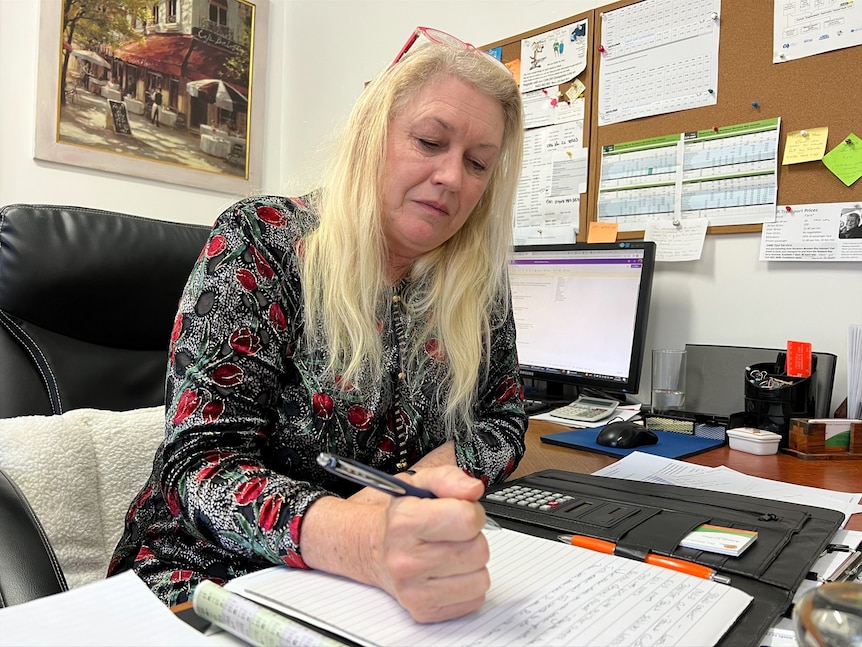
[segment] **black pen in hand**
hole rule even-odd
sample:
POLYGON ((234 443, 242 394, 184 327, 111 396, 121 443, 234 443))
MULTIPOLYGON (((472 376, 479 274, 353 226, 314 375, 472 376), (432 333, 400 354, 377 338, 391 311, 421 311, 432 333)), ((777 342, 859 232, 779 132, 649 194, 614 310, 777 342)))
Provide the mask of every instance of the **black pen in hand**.
MULTIPOLYGON (((395 496, 412 496, 420 498, 437 498, 435 494, 425 489, 414 486, 391 475, 356 461, 328 453, 320 453, 317 458, 317 463, 327 470, 341 477, 367 487, 395 496)), ((485 529, 500 529, 499 524, 491 518, 486 517, 485 529)))

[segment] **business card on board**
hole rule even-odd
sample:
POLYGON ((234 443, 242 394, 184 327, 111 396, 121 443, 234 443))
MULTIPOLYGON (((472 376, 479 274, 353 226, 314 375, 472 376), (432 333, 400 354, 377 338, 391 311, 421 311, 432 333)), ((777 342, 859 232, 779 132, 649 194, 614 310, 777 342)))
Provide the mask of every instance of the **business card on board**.
POLYGON ((682 540, 680 545, 684 547, 733 556, 738 556, 752 544, 757 538, 758 533, 754 531, 718 526, 707 524, 699 526, 682 540))

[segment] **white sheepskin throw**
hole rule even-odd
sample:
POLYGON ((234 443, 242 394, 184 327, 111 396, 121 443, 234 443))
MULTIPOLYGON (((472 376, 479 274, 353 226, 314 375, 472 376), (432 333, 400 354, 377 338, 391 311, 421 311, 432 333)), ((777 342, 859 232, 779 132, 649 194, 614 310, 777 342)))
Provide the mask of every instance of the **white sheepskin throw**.
POLYGON ((0 467, 20 488, 41 523, 58 559, 70 589, 105 577, 110 558, 123 529, 125 515, 133 498, 149 476, 155 451, 164 437, 164 406, 121 412, 90 409, 80 409, 54 416, 24 416, 0 420, 0 467))

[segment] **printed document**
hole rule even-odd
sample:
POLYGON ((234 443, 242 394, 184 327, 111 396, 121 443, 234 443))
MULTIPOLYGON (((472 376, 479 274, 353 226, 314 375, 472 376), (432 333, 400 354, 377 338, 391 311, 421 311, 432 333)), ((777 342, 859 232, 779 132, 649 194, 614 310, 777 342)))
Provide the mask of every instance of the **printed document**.
POLYGON ((433 624, 417 624, 387 593, 375 588, 321 572, 276 567, 233 580, 226 588, 277 610, 365 645, 419 646, 564 645, 628 644, 651 645, 714 645, 748 607, 752 597, 736 588, 629 559, 605 554, 504 529, 486 531, 491 551, 490 570, 492 586, 484 606, 476 613, 455 620, 433 624))

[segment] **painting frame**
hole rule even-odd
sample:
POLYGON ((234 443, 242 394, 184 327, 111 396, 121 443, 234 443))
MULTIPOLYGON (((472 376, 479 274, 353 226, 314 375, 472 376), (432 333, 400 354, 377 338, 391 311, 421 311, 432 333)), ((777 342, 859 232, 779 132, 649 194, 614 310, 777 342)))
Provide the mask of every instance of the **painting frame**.
POLYGON ((238 174, 199 169, 180 163, 155 159, 61 140, 60 128, 63 105, 61 101, 63 48, 71 49, 71 45, 65 43, 62 24, 64 17, 63 0, 40 0, 40 25, 37 76, 35 151, 36 159, 122 175, 225 193, 246 195, 259 190, 262 181, 264 111, 268 20, 268 0, 233 0, 251 8, 250 46, 248 50, 248 79, 247 108, 243 138, 246 145, 244 151, 245 162, 238 174))

